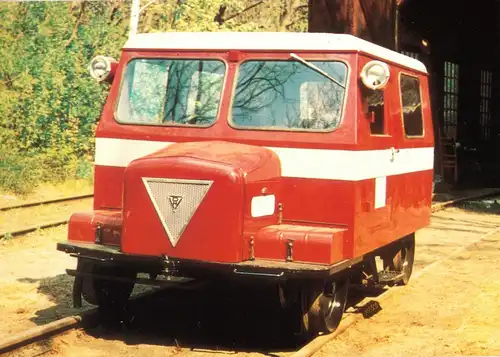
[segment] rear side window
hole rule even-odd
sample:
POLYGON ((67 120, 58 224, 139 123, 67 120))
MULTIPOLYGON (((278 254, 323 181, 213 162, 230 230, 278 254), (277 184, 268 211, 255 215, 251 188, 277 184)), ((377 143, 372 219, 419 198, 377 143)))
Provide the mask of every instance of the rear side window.
POLYGON ((364 88, 364 98, 366 101, 366 114, 370 123, 370 135, 382 135, 386 134, 386 125, 384 115, 385 109, 385 105, 384 90, 371 90, 364 88))
POLYGON ((424 136, 423 127, 423 118, 420 87, 420 83, 418 78, 404 74, 400 74, 400 87, 402 110, 402 114, 404 130, 407 137, 420 136, 424 136))

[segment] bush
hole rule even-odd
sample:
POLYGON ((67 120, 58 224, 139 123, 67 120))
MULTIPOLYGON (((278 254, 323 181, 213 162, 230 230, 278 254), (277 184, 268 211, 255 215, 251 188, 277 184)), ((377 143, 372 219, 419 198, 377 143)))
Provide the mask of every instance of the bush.
POLYGON ((43 179, 43 170, 39 160, 36 156, 30 156, 22 155, 17 152, 12 153, 0 151, 0 187, 8 191, 19 194, 25 194, 31 192, 43 179))
POLYGON ((4 149, 0 149, 0 189, 22 195, 31 193, 38 185, 48 182, 53 183, 58 182, 62 182, 69 179, 93 179, 92 161, 87 158, 77 158, 76 155, 66 155, 55 156, 45 153, 28 154, 19 152, 8 152, 4 149))

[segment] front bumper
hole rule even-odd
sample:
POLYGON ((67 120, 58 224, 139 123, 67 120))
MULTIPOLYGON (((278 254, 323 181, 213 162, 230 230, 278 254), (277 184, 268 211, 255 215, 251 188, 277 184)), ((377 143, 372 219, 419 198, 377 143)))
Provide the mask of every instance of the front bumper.
POLYGON ((181 259, 167 257, 132 255, 121 252, 119 247, 102 245, 90 243, 61 242, 57 244, 57 249, 74 257, 93 261, 98 264, 110 264, 125 265, 140 272, 161 271, 169 275, 198 279, 223 278, 241 278, 248 277, 274 279, 323 278, 345 271, 362 260, 361 258, 353 260, 345 260, 332 265, 323 265, 295 262, 257 259, 234 263, 221 263, 181 259))

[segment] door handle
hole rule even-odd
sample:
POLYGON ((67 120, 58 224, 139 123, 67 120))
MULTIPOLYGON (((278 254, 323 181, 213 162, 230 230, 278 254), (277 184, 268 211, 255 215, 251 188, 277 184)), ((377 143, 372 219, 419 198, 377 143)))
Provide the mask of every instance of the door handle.
POLYGON ((391 149, 391 157, 390 161, 393 162, 395 159, 395 154, 399 153, 400 151, 400 149, 395 149, 393 146, 391 149))

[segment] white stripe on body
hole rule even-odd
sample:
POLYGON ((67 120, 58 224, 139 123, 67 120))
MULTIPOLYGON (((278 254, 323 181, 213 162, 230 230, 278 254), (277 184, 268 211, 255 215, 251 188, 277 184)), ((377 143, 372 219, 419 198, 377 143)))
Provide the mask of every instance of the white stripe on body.
MULTIPOLYGON (((434 166, 434 147, 429 147, 401 149, 393 154, 392 149, 376 150, 363 150, 357 151, 345 150, 310 149, 296 148, 266 147, 272 150, 278 155, 281 162, 282 177, 329 179, 334 180, 357 181, 380 177, 397 175, 422 171, 432 170, 434 166)), ((172 142, 166 142, 108 138, 96 138, 96 149, 95 164, 101 166, 126 167, 131 161, 173 144, 172 142)))

